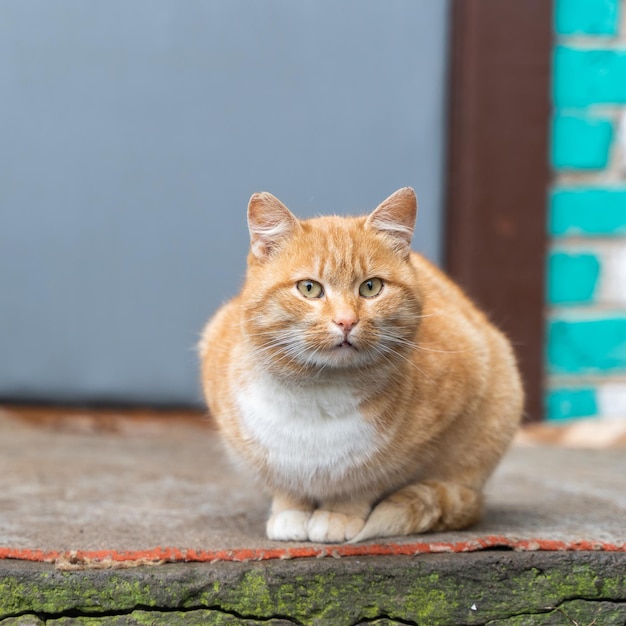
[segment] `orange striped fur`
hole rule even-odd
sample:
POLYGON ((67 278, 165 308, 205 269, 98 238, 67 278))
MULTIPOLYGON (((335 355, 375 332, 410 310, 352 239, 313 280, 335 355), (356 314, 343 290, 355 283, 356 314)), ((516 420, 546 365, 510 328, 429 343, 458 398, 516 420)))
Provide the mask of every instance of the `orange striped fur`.
POLYGON ((251 241, 246 281, 240 294, 222 307, 207 324, 200 343, 203 388, 211 411, 229 448, 255 471, 274 498, 266 532, 271 539, 338 542, 466 527, 481 517, 483 485, 506 450, 519 424, 524 396, 511 345, 451 280, 410 248, 417 208, 414 190, 405 187, 392 195, 367 217, 322 217, 301 222, 271 193, 254 194, 247 210, 251 241))

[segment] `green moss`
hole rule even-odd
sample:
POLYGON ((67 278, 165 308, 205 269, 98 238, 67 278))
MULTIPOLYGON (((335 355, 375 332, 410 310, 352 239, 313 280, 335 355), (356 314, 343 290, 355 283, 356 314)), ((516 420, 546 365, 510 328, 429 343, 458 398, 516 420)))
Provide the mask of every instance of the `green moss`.
POLYGON ((488 622, 488 626, 569 626, 573 625, 586 626, 623 626, 626 618, 626 604, 620 604, 609 602, 592 602, 584 600, 574 600, 564 603, 558 607, 539 613, 516 615, 506 618, 488 622))
POLYGON ((336 571, 294 577, 292 581, 270 584, 262 570, 248 573, 228 597, 220 597, 220 606, 224 609, 242 615, 268 618, 274 615, 285 615, 306 624, 348 624, 364 619, 374 619, 382 615, 387 615, 392 618, 417 620, 421 623, 434 623, 433 619, 442 619, 458 603, 440 585, 440 577, 437 573, 421 576, 402 575, 400 569, 392 576, 373 567, 361 572, 342 573, 339 565, 336 571))
MULTIPOLYGON (((197 623, 220 624, 238 623, 232 616, 243 616, 243 623, 277 620, 279 616, 304 624, 342 626, 369 620, 383 624, 406 621, 433 626, 455 623, 474 624, 498 623, 522 626, 528 614, 537 619, 560 620, 563 615, 554 611, 572 598, 582 598, 592 606, 605 601, 626 602, 626 589, 623 576, 626 555, 592 554, 490 554, 328 560, 295 560, 290 562, 202 565, 178 565, 111 572, 57 572, 49 569, 46 575, 36 568, 0 573, 0 626, 2 618, 26 613, 45 618, 54 626, 76 625, 115 626, 123 624, 197 623), (82 614, 81 618, 63 618, 69 612, 82 614), (106 616, 113 611, 120 617, 106 616)), ((581 605, 582 616, 590 609, 581 605)))
POLYGON ((96 613, 141 605, 152 607, 155 603, 153 592, 148 585, 139 580, 130 580, 115 576, 105 577, 78 576, 74 573, 64 572, 56 572, 54 577, 47 574, 23 578, 5 576, 0 579, 0 617, 26 611, 50 615, 61 614, 69 608, 88 613, 96 613))
POLYGON ((20 615, 22 616, 8 618, 4 620, 0 619, 0 626, 44 626, 44 622, 34 615, 20 615))
MULTIPOLYGON (((263 571, 253 570, 244 573, 239 582, 235 607, 238 613, 246 615, 265 616, 270 616, 276 612, 273 609, 275 599, 274 599, 266 578, 263 571)), ((222 604, 227 610, 229 607, 222 604)))

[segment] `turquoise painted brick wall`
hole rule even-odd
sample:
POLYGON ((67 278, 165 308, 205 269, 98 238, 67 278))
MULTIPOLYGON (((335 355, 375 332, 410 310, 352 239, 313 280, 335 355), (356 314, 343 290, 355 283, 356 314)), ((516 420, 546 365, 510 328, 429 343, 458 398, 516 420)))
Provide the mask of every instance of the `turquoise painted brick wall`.
POLYGON ((568 420, 574 418, 597 416, 598 410, 598 403, 595 388, 560 388, 549 391, 547 395, 547 403, 548 413, 552 420, 568 420))
POLYGON ((549 372, 555 374, 593 374, 626 373, 626 315, 622 316, 602 317, 591 319, 566 319, 557 317, 550 320, 548 326, 548 352, 547 356, 549 372))
POLYGON ((550 159, 554 174, 548 198, 549 220, 547 227, 552 242, 547 264, 546 383, 545 409, 548 420, 567 420, 595 416, 626 417, 626 0, 554 0, 553 102, 554 106, 550 159))
POLYGON ((589 304, 593 302, 599 278, 601 262, 599 257, 595 254, 591 253, 552 252, 548 257, 548 279, 547 284, 548 290, 547 297, 549 304, 556 305, 589 304))
POLYGON ((555 0, 555 29, 558 34, 563 35, 587 34, 596 35, 613 35, 617 33, 619 16, 619 0, 555 0))
POLYGON ((554 101, 557 107, 570 108, 602 104, 626 103, 626 51, 619 49, 584 49, 562 46, 557 46, 554 57, 554 80, 553 84, 554 94, 554 101))
POLYGON ((586 117, 579 115, 556 115, 553 121, 552 156, 552 165, 558 169, 601 169, 607 166, 609 155, 609 151, 614 136, 612 120, 594 117, 586 117))
POLYGON ((626 236, 626 188, 621 189, 593 188, 584 186, 577 188, 559 188, 551 192, 549 206, 549 233, 552 237, 583 236, 602 236, 615 237, 626 236))

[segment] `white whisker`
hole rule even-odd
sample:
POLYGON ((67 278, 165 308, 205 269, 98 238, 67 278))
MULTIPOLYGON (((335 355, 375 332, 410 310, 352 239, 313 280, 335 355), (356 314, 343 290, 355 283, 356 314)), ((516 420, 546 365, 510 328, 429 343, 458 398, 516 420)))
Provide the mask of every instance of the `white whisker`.
POLYGON ((389 359, 388 353, 389 354, 401 359, 412 367, 432 383, 434 383, 434 380, 426 374, 424 370, 418 366, 409 358, 398 351, 387 345, 382 344, 380 345, 374 346, 375 351, 377 351, 381 356, 385 356, 389 359))
POLYGON ((473 348, 468 348, 460 350, 450 350, 433 348, 421 343, 414 342, 400 336, 385 332, 380 332, 380 339, 412 348, 412 349, 447 354, 458 354, 473 351, 473 348))

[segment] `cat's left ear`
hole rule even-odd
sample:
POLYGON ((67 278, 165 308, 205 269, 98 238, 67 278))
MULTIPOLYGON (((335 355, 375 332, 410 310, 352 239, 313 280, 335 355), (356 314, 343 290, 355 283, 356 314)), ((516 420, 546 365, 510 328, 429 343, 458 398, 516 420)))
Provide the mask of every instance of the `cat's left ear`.
POLYGON ((290 237, 301 228, 297 219, 279 199, 267 192, 253 193, 248 205, 248 224, 250 235, 252 253, 260 260, 267 259, 286 239, 290 237))
POLYGON ((398 190, 381 203, 368 217, 366 221, 366 227, 379 231, 388 236, 394 247, 399 251, 408 253, 413 235, 417 212, 417 200, 414 190, 408 186, 398 190))

